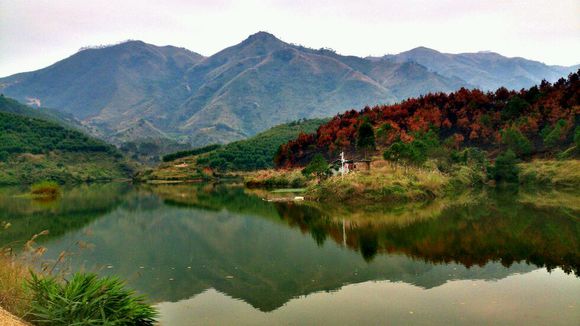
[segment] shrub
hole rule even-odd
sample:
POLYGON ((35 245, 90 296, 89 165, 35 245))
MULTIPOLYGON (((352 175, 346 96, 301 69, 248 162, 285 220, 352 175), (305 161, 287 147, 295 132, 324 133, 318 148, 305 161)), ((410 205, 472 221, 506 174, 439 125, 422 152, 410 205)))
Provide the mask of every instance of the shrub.
POLYGON ((35 196, 46 198, 55 198, 59 196, 61 191, 59 184, 53 181, 42 181, 31 186, 31 194, 35 196))
POLYGON ((519 178, 519 169, 517 165, 518 161, 515 153, 511 150, 507 150, 507 151, 499 155, 496 159, 495 164, 491 170, 492 175, 493 179, 499 182, 503 182, 514 183, 518 182, 519 178))
POLYGON ((507 148, 515 153, 519 157, 527 155, 531 153, 533 148, 531 143, 516 127, 511 127, 506 129, 502 130, 501 135, 501 141, 503 145, 507 146, 507 148))
POLYGON ((84 273, 75 273, 69 281, 59 282, 54 277, 39 277, 33 273, 27 284, 32 293, 32 297, 28 319, 36 324, 45 325, 153 325, 157 314, 156 310, 145 302, 144 297, 138 296, 132 291, 126 289, 123 283, 119 279, 110 277, 100 278, 96 274, 84 273))
POLYGON ((440 145, 437 133, 432 129, 425 133, 417 133, 413 135, 414 139, 410 142, 405 143, 400 139, 395 142, 383 153, 383 157, 387 160, 398 162, 401 161, 404 163, 418 165, 422 164, 427 160, 428 156, 431 156, 440 149, 440 145))
POLYGON ((321 154, 316 154, 309 164, 302 170, 302 174, 306 176, 308 176, 312 174, 316 175, 318 177, 323 177, 328 171, 328 163, 321 154))
POLYGON ((567 130, 566 125, 566 120, 561 119, 556 122, 553 128, 547 126, 541 131, 541 135, 545 146, 548 147, 557 147, 560 142, 566 137, 567 130))

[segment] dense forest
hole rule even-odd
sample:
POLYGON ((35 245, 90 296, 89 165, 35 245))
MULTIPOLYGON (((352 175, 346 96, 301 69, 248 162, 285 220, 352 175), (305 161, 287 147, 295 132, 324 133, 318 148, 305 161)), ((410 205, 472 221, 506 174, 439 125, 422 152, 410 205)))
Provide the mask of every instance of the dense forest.
POLYGON ((56 115, 52 116, 50 111, 33 109, 8 98, 0 96, 0 184, 28 184, 44 180, 53 180, 61 183, 80 182, 126 178, 130 176, 133 168, 129 166, 120 153, 115 147, 104 142, 86 135, 74 128, 66 121, 61 120, 61 116, 56 115))
POLYGON ((45 108, 32 108, 13 99, 0 94, 0 112, 11 113, 27 117, 45 120, 57 123, 57 124, 81 130, 84 128, 79 121, 70 114, 64 113, 56 110, 45 108))
POLYGON ((579 71, 559 80, 553 84, 543 81, 540 85, 518 91, 510 91, 502 87, 493 92, 483 92, 477 89, 469 90, 464 88, 449 94, 437 93, 409 99, 398 104, 366 107, 361 111, 352 110, 336 116, 312 134, 302 133, 295 139, 281 146, 275 156, 276 167, 305 166, 317 153, 329 158, 335 158, 343 150, 351 156, 365 157, 368 151, 375 152, 381 149, 385 158, 393 160, 422 161, 429 152, 437 156, 437 148, 444 148, 456 155, 462 148, 477 148, 493 158, 502 152, 524 159, 534 156, 552 157, 556 156, 577 155, 578 149, 573 146, 580 141, 580 88, 579 71))
POLYGON ((35 154, 47 153, 56 150, 74 152, 104 152, 116 155, 121 155, 114 147, 103 142, 87 136, 75 130, 69 129, 53 122, 32 118, 25 117, 14 114, 0 112, 0 160, 5 160, 12 154, 30 153, 35 154))

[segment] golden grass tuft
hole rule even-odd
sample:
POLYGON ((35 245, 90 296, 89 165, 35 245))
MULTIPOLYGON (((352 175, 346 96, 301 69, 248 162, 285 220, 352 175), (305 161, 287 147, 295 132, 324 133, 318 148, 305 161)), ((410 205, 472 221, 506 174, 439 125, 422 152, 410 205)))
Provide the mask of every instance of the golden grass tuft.
POLYGON ((34 197, 52 199, 57 198, 61 193, 61 189, 58 183, 51 181, 43 181, 32 185, 30 192, 34 197))
POLYGON ((291 169, 287 170, 283 169, 277 170, 270 169, 266 170, 261 170, 249 173, 244 176, 244 183, 249 187, 264 187, 271 188, 275 187, 286 188, 299 188, 307 186, 308 182, 307 178, 302 174, 300 169, 291 169))
POLYGON ((519 164, 520 170, 520 182, 524 184, 547 185, 551 185, 563 187, 576 188, 580 185, 580 160, 576 159, 572 159, 568 160, 534 160, 530 162, 519 164))
POLYGON ((5 253, 0 256, 0 306, 7 311, 17 316, 24 316, 27 311, 30 298, 28 293, 25 288, 25 280, 27 280, 30 275, 28 269, 11 255, 5 253))

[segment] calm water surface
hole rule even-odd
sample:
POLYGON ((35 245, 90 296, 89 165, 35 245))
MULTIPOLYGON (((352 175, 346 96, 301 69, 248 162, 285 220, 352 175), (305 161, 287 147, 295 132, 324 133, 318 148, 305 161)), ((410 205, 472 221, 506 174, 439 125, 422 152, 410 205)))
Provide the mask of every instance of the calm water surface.
POLYGON ((46 247, 45 261, 54 260, 63 250, 69 254, 66 262, 57 266, 60 271, 86 270, 118 275, 157 304, 163 325, 224 324, 501 324, 579 325, 580 318, 580 196, 568 193, 529 193, 513 191, 465 194, 452 198, 427 203, 392 206, 323 206, 305 203, 276 203, 262 200, 272 194, 232 186, 186 185, 135 187, 126 184, 106 184, 68 188, 60 200, 45 203, 13 196, 22 190, 11 188, 0 189, 0 220, 10 222, 11 226, 0 233, 0 244, 17 248, 34 234, 48 228, 51 234, 38 238, 37 245, 46 247))

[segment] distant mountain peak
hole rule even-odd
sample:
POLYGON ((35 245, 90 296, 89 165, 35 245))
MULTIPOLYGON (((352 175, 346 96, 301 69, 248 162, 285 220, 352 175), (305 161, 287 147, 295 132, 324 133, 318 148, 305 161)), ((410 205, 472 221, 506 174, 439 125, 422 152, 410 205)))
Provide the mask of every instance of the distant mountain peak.
POLYGON ((267 32, 261 31, 251 35, 245 40, 240 44, 249 45, 261 45, 270 46, 274 45, 287 44, 275 36, 274 35, 267 32))
POLYGON ((402 53, 426 53, 439 54, 442 53, 438 51, 427 47, 421 46, 420 46, 402 53))
POLYGON ((276 36, 270 33, 264 31, 260 31, 258 32, 253 34, 248 37, 249 40, 279 40, 276 36))

